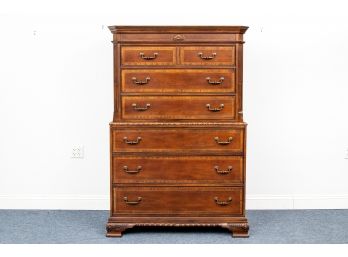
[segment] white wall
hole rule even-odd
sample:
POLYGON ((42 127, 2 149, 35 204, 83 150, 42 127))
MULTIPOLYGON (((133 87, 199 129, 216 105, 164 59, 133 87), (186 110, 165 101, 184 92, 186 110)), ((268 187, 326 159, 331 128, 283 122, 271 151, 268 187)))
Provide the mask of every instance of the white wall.
POLYGON ((107 209, 109 168, 108 123, 112 118, 112 36, 106 25, 246 25, 250 27, 245 36, 244 97, 245 120, 249 123, 248 132, 247 208, 348 208, 348 159, 344 159, 345 151, 348 147, 348 84, 347 74, 348 52, 348 19, 343 1, 300 1, 210 1, 100 1, 93 2, 45 1, 2 1, 0 10, 0 208, 107 209), (72 146, 85 146, 85 159, 70 159, 72 146))

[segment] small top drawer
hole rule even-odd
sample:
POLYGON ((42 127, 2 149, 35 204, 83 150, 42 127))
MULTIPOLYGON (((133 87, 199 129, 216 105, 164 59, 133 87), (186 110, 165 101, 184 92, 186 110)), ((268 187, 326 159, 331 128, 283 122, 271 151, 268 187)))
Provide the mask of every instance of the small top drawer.
POLYGON ((176 55, 176 47, 136 47, 128 46, 126 47, 122 47, 121 52, 121 64, 124 65, 175 65, 176 55))
POLYGON ((215 46, 208 47, 204 47, 200 46, 196 47, 186 46, 188 47, 180 47, 180 56, 181 56, 180 60, 181 64, 188 65, 230 65, 235 66, 235 46, 213 47, 215 46))
POLYGON ((223 33, 224 32, 216 33, 211 33, 208 31, 197 31, 194 33, 189 33, 183 31, 176 33, 158 33, 158 31, 155 33, 143 33, 140 31, 137 33, 124 33, 114 34, 114 39, 118 42, 136 43, 141 42, 170 43, 193 43, 200 42, 225 43, 223 42, 230 43, 230 42, 237 43, 243 43, 243 38, 242 34, 236 31, 233 33, 229 32, 223 33))

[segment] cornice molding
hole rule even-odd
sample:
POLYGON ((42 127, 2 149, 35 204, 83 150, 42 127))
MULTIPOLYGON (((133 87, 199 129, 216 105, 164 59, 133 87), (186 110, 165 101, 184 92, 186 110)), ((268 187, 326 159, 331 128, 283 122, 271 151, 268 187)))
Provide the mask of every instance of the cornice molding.
POLYGON ((110 31, 114 34, 121 34, 144 33, 157 33, 155 34, 162 33, 225 33, 240 34, 244 34, 248 28, 247 26, 109 26, 110 31))
POLYGON ((247 126, 247 123, 243 122, 110 122, 110 126, 113 127, 135 127, 139 126, 150 127, 157 127, 155 126, 164 127, 238 127, 243 128, 247 126))

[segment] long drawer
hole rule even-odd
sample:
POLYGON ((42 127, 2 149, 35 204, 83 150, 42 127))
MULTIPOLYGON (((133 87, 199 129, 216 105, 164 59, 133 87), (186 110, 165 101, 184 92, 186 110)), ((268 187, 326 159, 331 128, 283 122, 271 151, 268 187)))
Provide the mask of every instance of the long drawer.
POLYGON ((113 156, 113 183, 234 183, 239 184, 243 183, 243 157, 239 156, 159 156, 121 156, 113 156))
POLYGON ((166 128, 150 129, 135 129, 118 129, 112 130, 112 142, 113 152, 143 152, 147 151, 152 152, 176 151, 182 153, 186 151, 205 151, 209 150, 222 153, 229 152, 233 152, 242 153, 244 148, 244 131, 241 129, 173 129, 166 128))
POLYGON ((169 69, 165 70, 157 69, 126 69, 122 71, 122 79, 121 88, 123 92, 200 92, 222 92, 235 93, 235 71, 231 69, 169 69))
POLYGON ((118 214, 161 214, 176 215, 180 214, 193 215, 201 214, 230 215, 243 215, 243 188, 233 187, 115 187, 113 190, 113 213, 118 214))
POLYGON ((222 119, 234 120, 236 116, 235 110, 236 100, 235 96, 124 96, 121 98, 122 110, 122 115, 123 119, 146 120, 169 119, 203 119, 207 120, 222 119))

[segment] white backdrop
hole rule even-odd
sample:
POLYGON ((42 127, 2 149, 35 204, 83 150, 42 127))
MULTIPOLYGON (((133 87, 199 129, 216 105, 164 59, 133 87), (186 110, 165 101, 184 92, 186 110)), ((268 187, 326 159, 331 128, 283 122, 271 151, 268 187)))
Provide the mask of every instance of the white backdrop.
POLYGON ((250 27, 245 36, 244 89, 244 117, 248 124, 247 209, 268 208, 348 208, 348 161, 345 157, 348 146, 348 81, 347 76, 348 48, 348 18, 343 1, 231 1, 187 1, 85 1, 81 2, 63 1, 24 1, 1 1, 0 10, 0 208, 101 209, 107 209, 109 188, 108 124, 112 117, 113 106, 112 47, 112 36, 106 25, 245 25, 250 27), (73 146, 84 146, 85 159, 71 159, 71 153, 73 146))

